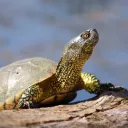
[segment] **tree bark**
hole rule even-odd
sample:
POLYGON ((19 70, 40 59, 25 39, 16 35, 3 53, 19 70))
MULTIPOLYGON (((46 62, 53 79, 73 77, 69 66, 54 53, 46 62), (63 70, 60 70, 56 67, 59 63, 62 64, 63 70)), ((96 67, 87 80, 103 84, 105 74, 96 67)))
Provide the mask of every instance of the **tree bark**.
POLYGON ((109 128, 128 128, 128 90, 123 88, 119 90, 118 89, 113 91, 107 91, 100 94, 100 95, 93 98, 89 100, 84 101, 66 105, 61 105, 50 107, 40 108, 36 109, 32 109, 12 110, 4 110, 0 112, 0 128, 2 127, 6 128, 11 127, 15 127, 15 128, 19 127, 26 128, 26 127, 31 128, 36 128, 34 127, 41 128, 59 128, 59 127, 63 128, 67 127, 72 128, 109 128))

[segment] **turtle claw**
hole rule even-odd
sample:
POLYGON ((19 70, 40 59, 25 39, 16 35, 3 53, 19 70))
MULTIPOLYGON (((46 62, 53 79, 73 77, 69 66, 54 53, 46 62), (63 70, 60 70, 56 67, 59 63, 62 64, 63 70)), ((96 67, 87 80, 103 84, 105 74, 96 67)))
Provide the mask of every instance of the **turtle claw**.
POLYGON ((123 87, 119 86, 115 86, 111 83, 101 83, 100 86, 100 93, 104 91, 120 91, 124 89, 123 87))
POLYGON ((114 88, 110 88, 110 91, 120 91, 126 89, 124 87, 120 86, 114 86, 114 88))
POLYGON ((31 101, 21 101, 18 103, 18 107, 21 109, 30 109, 35 107, 34 103, 31 101))
POLYGON ((29 109, 33 108, 33 104, 32 101, 28 101, 30 102, 26 101, 26 104, 25 102, 22 108, 24 108, 24 107, 28 109, 29 109))

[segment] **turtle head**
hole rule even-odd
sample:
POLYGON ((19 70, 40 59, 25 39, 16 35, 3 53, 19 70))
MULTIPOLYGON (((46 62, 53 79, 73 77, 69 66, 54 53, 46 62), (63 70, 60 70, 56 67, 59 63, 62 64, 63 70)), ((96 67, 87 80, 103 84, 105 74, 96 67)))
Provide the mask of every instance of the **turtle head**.
POLYGON ((76 60, 81 61, 81 58, 86 61, 91 55, 96 44, 98 43, 99 37, 98 33, 96 29, 89 29, 87 30, 71 40, 67 46, 66 46, 64 51, 63 56, 67 61, 68 58, 69 62, 71 60, 78 61, 76 60))
POLYGON ((65 91, 64 88, 69 91, 73 89, 79 79, 82 68, 84 64, 89 58, 91 55, 94 48, 97 43, 99 38, 98 33, 96 30, 97 29, 90 29, 88 30, 87 30, 71 40, 65 48, 60 61, 59 62, 56 71, 56 76, 58 82, 59 80, 59 83, 63 91, 65 91))

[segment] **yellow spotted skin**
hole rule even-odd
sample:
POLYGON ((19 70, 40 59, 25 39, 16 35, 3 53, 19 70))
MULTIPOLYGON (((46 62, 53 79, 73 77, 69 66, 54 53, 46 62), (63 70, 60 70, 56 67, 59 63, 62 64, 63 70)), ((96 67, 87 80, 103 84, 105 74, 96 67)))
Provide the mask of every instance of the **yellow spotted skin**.
POLYGON ((44 79, 40 82, 38 82, 34 84, 22 91, 17 93, 14 97, 10 98, 7 99, 4 103, 0 105, 0 109, 10 109, 29 108, 35 108, 43 106, 45 104, 52 104, 67 103, 74 99, 76 95, 76 90, 86 89, 88 92, 97 94, 100 86, 99 80, 93 75, 86 73, 81 73, 83 65, 89 58, 92 54, 94 48, 97 43, 99 38, 98 33, 95 29, 89 29, 84 32, 75 38, 71 40, 65 48, 61 58, 56 69, 56 70, 55 74, 51 74, 48 78, 44 79), (8 104, 11 104, 12 107, 8 107, 8 104))
MULTIPOLYGON (((34 85, 27 89, 26 90, 22 96, 22 97, 19 101, 18 105, 15 107, 18 108, 23 105, 24 106, 23 108, 29 107, 28 106, 27 100, 28 101, 34 101, 34 106, 29 102, 30 108, 32 107, 36 107, 36 108, 41 106, 42 103, 45 104, 66 103, 67 103, 73 100, 76 96, 75 90, 76 91, 83 89, 84 89, 90 93, 92 93, 97 94, 100 90, 100 83, 98 79, 93 75, 88 73, 81 73, 81 76, 76 84, 70 92, 70 88, 67 87, 69 86, 64 87, 60 86, 59 85, 58 83, 55 83, 56 79, 55 80, 55 75, 52 76, 50 80, 48 79, 44 81, 38 85, 34 85), (55 96, 50 103, 45 101, 44 100, 53 95, 54 96, 55 96), (45 84, 49 82, 53 84, 48 84, 50 85, 46 87, 48 88, 42 88, 44 83, 45 84), (58 99, 61 95, 61 97, 58 101, 58 99), (50 81, 55 81, 53 82, 50 81), (55 93, 58 92, 57 94, 55 93), (42 87, 41 85, 42 83, 42 87), (58 84, 58 88, 57 87, 58 84), (25 94, 25 98, 24 96, 25 94), (26 97, 27 95, 27 99, 26 97), (43 102, 41 102, 42 100, 43 102), (40 102, 41 104, 39 104, 40 102), (54 86, 55 85, 57 86, 54 86)), ((60 82, 65 84, 64 81, 62 81, 60 82)), ((63 80, 61 79, 59 78, 59 80, 63 80)), ((72 84, 71 82, 70 85, 72 84)))
POLYGON ((18 109, 20 106, 23 106, 24 109, 27 105, 28 108, 35 107, 39 107, 39 104, 37 103, 41 102, 41 98, 43 94, 43 91, 41 87, 39 86, 41 85, 35 85, 31 86, 27 89, 26 89, 22 95, 21 94, 20 100, 19 100, 17 105, 14 107, 18 109), (34 107, 33 105, 34 103, 34 107))
POLYGON ((84 89, 90 93, 94 93, 95 94, 99 93, 100 89, 100 81, 97 79, 95 75, 87 73, 81 73, 81 77, 80 82, 79 82, 81 86, 83 86, 84 89))

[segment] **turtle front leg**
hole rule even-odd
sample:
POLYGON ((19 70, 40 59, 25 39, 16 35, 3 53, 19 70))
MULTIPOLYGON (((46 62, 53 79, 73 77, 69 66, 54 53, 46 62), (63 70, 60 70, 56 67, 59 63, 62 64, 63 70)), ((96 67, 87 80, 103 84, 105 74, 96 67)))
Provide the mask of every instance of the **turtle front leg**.
POLYGON ((96 77, 95 75, 87 73, 81 73, 81 76, 76 86, 77 87, 76 90, 86 89, 84 90, 86 90, 90 93, 98 94, 104 91, 105 90, 110 90, 114 88, 115 88, 113 84, 109 83, 100 83, 100 82, 96 77))
POLYGON ((32 85, 34 86, 31 86, 25 90, 20 99, 19 100, 19 101, 15 108, 16 108, 19 109, 17 108, 23 109, 32 108, 36 108, 40 106, 40 99, 42 95, 43 92, 41 88, 37 85, 32 85))

